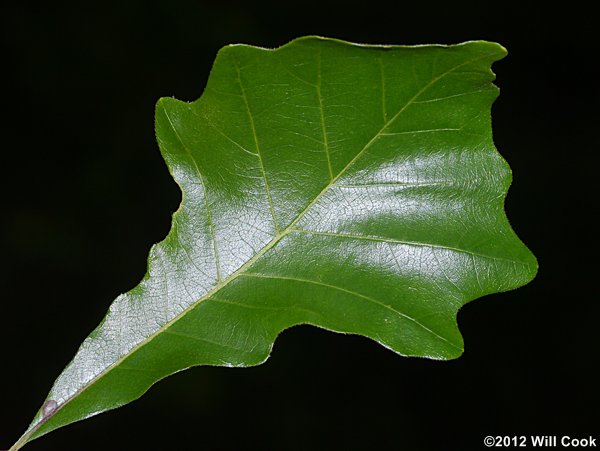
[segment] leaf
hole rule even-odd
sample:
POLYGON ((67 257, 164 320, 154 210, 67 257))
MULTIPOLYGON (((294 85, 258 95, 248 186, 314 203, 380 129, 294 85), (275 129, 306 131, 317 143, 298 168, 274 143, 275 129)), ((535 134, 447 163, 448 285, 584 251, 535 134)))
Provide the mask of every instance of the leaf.
POLYGON ((498 44, 479 41, 450 46, 366 46, 306 36, 273 51, 242 45, 224 47, 219 53, 203 96, 191 104, 164 97, 156 107, 156 132, 162 155, 184 195, 167 238, 150 250, 147 274, 138 286, 115 300, 101 325, 84 341, 75 357, 56 381, 45 404, 15 448, 52 430, 135 400, 159 379, 194 365, 251 366, 265 361, 279 332, 296 324, 310 324, 332 331, 364 335, 402 355, 446 359, 457 358, 463 351, 463 342, 456 323, 456 313, 464 304, 483 295, 516 288, 532 280, 538 267, 534 257, 514 234, 504 214, 503 202, 511 180, 510 168, 493 147, 489 110, 498 93, 489 65, 506 54, 498 44))

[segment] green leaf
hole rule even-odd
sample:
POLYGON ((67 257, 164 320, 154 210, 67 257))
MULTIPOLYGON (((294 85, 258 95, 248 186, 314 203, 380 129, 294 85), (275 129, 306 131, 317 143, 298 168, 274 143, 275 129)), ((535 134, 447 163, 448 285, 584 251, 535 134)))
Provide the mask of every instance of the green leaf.
POLYGON ((184 196, 167 237, 150 250, 147 274, 138 286, 115 300, 101 325, 84 341, 75 357, 55 382, 45 405, 14 449, 52 430, 135 400, 159 379, 194 365, 250 366, 265 362, 279 332, 296 324, 309 324, 333 331, 363 335, 402 355, 452 360, 463 353, 463 342, 456 323, 456 313, 464 304, 483 295, 516 288, 532 280, 538 267, 535 258, 514 234, 504 214, 503 202, 511 180, 510 169, 493 145, 489 110, 498 93, 490 65, 506 54, 499 44, 478 41, 451 46, 367 46, 308 36, 272 51, 238 44, 220 50, 203 96, 191 104, 164 97, 156 107, 156 134, 163 155, 184 196))

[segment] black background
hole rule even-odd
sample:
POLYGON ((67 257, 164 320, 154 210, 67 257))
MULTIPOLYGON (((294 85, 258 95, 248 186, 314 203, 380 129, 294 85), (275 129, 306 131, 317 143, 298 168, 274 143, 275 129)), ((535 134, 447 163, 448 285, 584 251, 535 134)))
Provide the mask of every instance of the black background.
POLYGON ((515 230, 539 258, 540 271, 533 283, 519 290, 485 297, 468 305, 458 315, 467 351, 458 361, 442 362, 402 358, 364 338, 334 334, 303 326, 283 332, 268 363, 251 369, 196 368, 166 379, 128 406, 58 430, 27 446, 31 450, 456 450, 481 449, 484 435, 598 435, 598 265, 594 247, 598 225, 591 218, 597 208, 598 98, 598 42, 592 11, 573 1, 539 7, 524 1, 515 6, 504 2, 450 3, 283 1, 273 4, 178 1, 149 2, 139 0, 78 5, 53 2, 41 7, 25 2, 2 7, 3 110, 0 163, 2 179, 0 346, 2 353, 0 396, 0 448, 8 448, 24 430, 55 379, 87 334, 97 325, 115 296, 133 287, 144 274, 149 246, 165 237, 181 196, 162 160, 153 134, 154 103, 163 95, 190 101, 200 97, 218 48, 236 41, 273 48, 301 35, 318 34, 357 42, 398 44, 453 43, 474 39, 495 40, 509 49, 509 56, 493 66, 502 92, 493 109, 495 143, 515 174, 505 208, 515 230))

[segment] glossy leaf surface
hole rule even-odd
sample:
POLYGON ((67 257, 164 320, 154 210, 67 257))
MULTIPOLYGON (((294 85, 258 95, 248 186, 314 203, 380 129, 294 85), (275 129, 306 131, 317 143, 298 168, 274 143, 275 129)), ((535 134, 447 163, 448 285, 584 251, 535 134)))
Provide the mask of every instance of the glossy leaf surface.
POLYGON ((464 345, 456 323, 456 313, 464 304, 483 295, 515 288, 530 281, 538 268, 534 257, 514 234, 504 214, 503 202, 511 180, 510 169, 493 146, 489 111, 498 92, 489 66, 506 54, 502 46, 487 42, 471 42, 454 46, 362 46, 321 38, 301 38, 273 51, 243 45, 229 46, 219 52, 203 97, 191 104, 164 97, 156 107, 156 133, 163 156, 184 197, 167 237, 150 251, 147 275, 137 287, 116 299, 103 322, 87 339, 51 389, 45 409, 41 409, 20 444, 62 426, 137 399, 158 379, 194 365, 249 366, 266 361, 278 333, 295 324, 310 324, 333 331, 364 335, 402 355, 446 359, 459 357, 464 345))

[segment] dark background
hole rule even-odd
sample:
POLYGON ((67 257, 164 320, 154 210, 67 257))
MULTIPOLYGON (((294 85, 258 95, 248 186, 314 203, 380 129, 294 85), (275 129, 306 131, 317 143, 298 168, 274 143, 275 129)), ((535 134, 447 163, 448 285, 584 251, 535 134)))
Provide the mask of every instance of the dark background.
POLYGON ((222 45, 239 42, 274 48, 300 35, 317 34, 358 42, 400 44, 453 43, 474 39, 496 40, 508 48, 510 56, 494 65, 502 92, 493 109, 495 143, 515 173, 505 208, 515 230, 539 258, 540 272, 531 284, 516 291, 489 296, 469 304, 458 314, 467 352, 451 363, 403 358, 366 339, 329 333, 304 326, 282 333, 267 364, 250 369, 198 368, 173 376, 153 387, 143 398, 123 408, 61 429, 27 446, 31 451, 40 450, 478 450, 485 435, 550 434, 599 435, 597 255, 593 248, 598 225, 590 219, 598 204, 597 189, 599 44, 593 12, 577 2, 561 2, 559 7, 499 2, 444 3, 285 1, 272 4, 176 1, 150 2, 137 0, 79 5, 51 2, 43 8, 21 1, 1 11, 3 95, 0 168, 2 180, 0 342, 3 364, 0 371, 0 448, 8 448, 26 427, 54 381, 87 334, 99 323, 113 298, 137 284, 145 271, 148 248, 166 235, 181 196, 160 156, 153 131, 154 104, 161 95, 192 101, 201 95, 215 54, 222 45))

